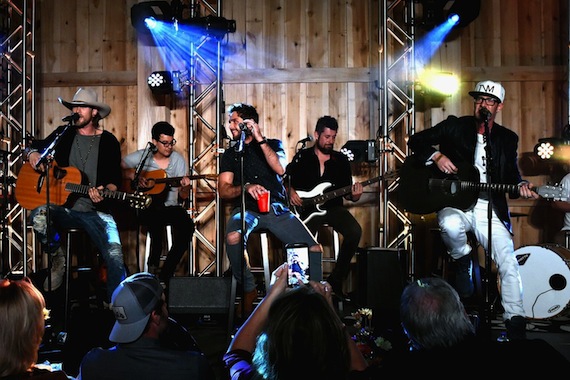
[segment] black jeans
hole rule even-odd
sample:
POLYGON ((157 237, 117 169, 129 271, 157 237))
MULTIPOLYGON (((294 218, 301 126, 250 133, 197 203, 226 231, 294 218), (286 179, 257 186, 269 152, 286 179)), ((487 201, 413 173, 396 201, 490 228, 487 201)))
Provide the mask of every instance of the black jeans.
POLYGON ((362 229, 359 223, 349 211, 344 206, 336 206, 326 210, 326 214, 312 217, 306 224, 314 235, 322 225, 326 224, 330 226, 342 236, 342 241, 338 257, 334 268, 329 279, 341 283, 347 278, 350 271, 350 263, 358 248, 362 233, 362 229))
POLYGON ((166 225, 172 226, 173 236, 173 242, 166 259, 160 272, 160 280, 166 282, 173 276, 177 266, 187 249, 195 228, 194 223, 186 209, 180 206, 171 206, 167 207, 156 207, 141 211, 140 216, 141 225, 147 226, 151 239, 150 253, 147 265, 159 267, 160 259, 163 247, 163 243, 166 225))

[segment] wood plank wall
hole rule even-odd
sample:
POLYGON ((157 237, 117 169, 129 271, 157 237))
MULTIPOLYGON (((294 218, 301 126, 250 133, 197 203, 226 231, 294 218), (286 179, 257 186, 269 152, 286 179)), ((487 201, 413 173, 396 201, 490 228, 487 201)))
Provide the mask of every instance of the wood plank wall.
MULTIPOLYGON (((282 139, 290 158, 294 156, 296 142, 311 133, 318 117, 327 114, 337 117, 341 127, 337 141, 337 149, 349 140, 367 140, 378 135, 379 93, 377 86, 379 54, 378 35, 380 1, 296 0, 233 0, 223 2, 223 16, 236 21, 237 31, 224 40, 223 88, 225 104, 244 101, 255 105, 260 113, 262 127, 266 135, 282 139)), ((159 48, 140 45, 130 21, 130 8, 137 0, 41 0, 39 4, 36 35, 39 67, 38 99, 40 107, 36 128, 39 137, 45 135, 59 125, 67 110, 57 102, 57 98, 71 99, 78 85, 94 87, 102 100, 112 107, 112 114, 102 122, 105 128, 117 135, 124 154, 143 147, 150 138, 150 127, 158 120, 169 120, 177 129, 178 150, 187 157, 189 149, 187 105, 184 96, 158 97, 151 94, 146 84, 146 78, 150 72, 164 68, 159 48)), ((561 0, 483 0, 480 16, 460 32, 458 37, 443 44, 431 61, 433 67, 461 74, 461 93, 448 98, 442 104, 417 113, 416 129, 421 130, 451 114, 468 114, 472 112, 472 102, 466 94, 478 80, 489 79, 502 81, 507 91, 505 108, 498 120, 520 135, 520 154, 530 179, 537 184, 559 180, 560 171, 534 163, 530 153, 539 138, 557 136, 568 121, 568 91, 567 78, 568 50, 568 3, 561 0)), ((511 210, 532 216, 515 218, 515 246, 543 243, 549 239, 543 232, 551 229, 543 216, 544 202, 516 201, 511 210)), ((364 199, 351 209, 365 229, 360 246, 377 246, 379 241, 378 187, 370 186, 364 199)), ((136 263, 134 234, 130 231, 122 234, 127 262, 132 269, 136 263)), ((375 176, 378 169, 374 164, 355 167, 357 180, 375 176)), ((213 136, 203 131, 196 136, 196 145, 208 144, 213 136)), ((418 218, 419 227, 429 227, 432 217, 418 218)), ((215 242, 215 231, 210 226, 205 230, 209 241, 215 242)), ((415 244, 427 245, 429 241, 420 237, 415 244)))

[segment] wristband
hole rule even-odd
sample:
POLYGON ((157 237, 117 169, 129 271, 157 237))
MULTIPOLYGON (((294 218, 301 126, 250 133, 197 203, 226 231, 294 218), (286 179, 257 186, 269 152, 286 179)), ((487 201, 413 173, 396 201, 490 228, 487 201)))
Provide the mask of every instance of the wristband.
POLYGON ((443 155, 440 151, 440 154, 437 158, 433 159, 433 162, 438 163, 438 162, 443 156, 443 155))
POLYGON ((267 139, 265 137, 260 141, 257 143, 260 145, 262 145, 267 143, 267 139))

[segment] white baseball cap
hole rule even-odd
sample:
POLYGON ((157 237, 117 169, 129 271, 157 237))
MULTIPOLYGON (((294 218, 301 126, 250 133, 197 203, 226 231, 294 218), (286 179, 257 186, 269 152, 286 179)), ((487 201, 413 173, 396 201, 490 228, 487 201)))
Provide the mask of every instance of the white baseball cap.
POLYGON ((498 99, 501 103, 504 101, 505 93, 505 89, 500 83, 488 80, 486 81, 482 81, 478 83, 475 87, 474 91, 470 91, 468 94, 475 98, 482 95, 489 95, 494 97, 498 99))

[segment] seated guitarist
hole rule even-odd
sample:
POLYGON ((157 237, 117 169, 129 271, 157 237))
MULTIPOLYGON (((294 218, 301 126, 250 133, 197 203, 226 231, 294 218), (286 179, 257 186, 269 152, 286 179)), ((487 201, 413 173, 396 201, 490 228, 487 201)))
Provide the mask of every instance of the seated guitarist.
MULTIPOLYGON (((522 180, 517 163, 518 136, 512 131, 496 123, 495 118, 498 112, 502 110, 505 93, 503 86, 499 83, 487 80, 476 84, 474 91, 468 92, 473 98, 473 116, 456 117, 452 116, 432 127, 410 136, 408 144, 420 162, 430 165, 436 165, 440 172, 447 174, 458 174, 457 165, 468 163, 478 168, 481 183, 487 183, 488 169, 492 183, 518 185, 518 194, 511 197, 538 198, 538 194, 530 190, 532 184, 522 180), (493 153, 491 159, 486 158, 489 151, 493 153)), ((500 192, 492 192, 492 257, 497 266, 501 284, 501 300, 504 311, 503 316, 507 329, 507 334, 510 340, 524 338, 526 334, 526 324, 521 291, 522 287, 517 260, 515 256, 509 210, 505 194, 500 192)), ((437 217, 442 239, 449 253, 456 263, 456 279, 455 287, 462 298, 469 298, 474 290, 471 277, 470 258, 471 247, 468 243, 467 233, 471 231, 486 251, 488 247, 488 219, 489 191, 481 192, 475 206, 466 210, 446 206, 437 212, 437 217)))
POLYGON ((345 297, 343 290, 343 281, 348 277, 350 270, 350 263, 357 250, 362 233, 361 227, 356 219, 343 205, 343 197, 340 196, 329 200, 318 208, 326 212, 311 213, 317 210, 313 207, 303 207, 303 200, 296 191, 310 191, 320 184, 328 182, 332 185, 325 190, 329 191, 352 185, 351 191, 344 196, 345 199, 355 202, 359 200, 363 192, 363 187, 361 183, 357 182, 353 184, 351 166, 346 156, 333 149, 338 129, 338 123, 336 119, 330 116, 322 116, 317 122, 314 133, 315 143, 313 147, 301 149, 287 167, 286 173, 289 177, 289 191, 290 203, 314 235, 322 225, 326 224, 342 235, 342 242, 335 266, 327 280, 331 285, 335 294, 339 297, 345 297))
MULTIPOLYGON (((148 190, 153 195, 153 190, 150 173, 164 171, 169 178, 178 178, 177 182, 165 187, 162 192, 152 196, 153 200, 149 208, 140 211, 139 218, 141 224, 148 227, 151 239, 150 254, 148 260, 148 271, 159 276, 160 281, 167 286, 169 280, 174 274, 178 264, 187 250, 195 228, 194 223, 181 201, 188 197, 191 181, 188 175, 188 165, 182 155, 173 149, 176 142, 174 138, 175 128, 165 120, 154 124, 151 131, 152 143, 147 147, 129 154, 123 158, 121 165, 124 169, 136 168, 143 164, 142 170, 135 187, 140 191, 148 190), (161 268, 160 267, 160 260, 165 229, 167 225, 172 226, 173 236, 173 243, 161 268), (146 161, 142 162, 146 156, 146 161)), ((126 175, 129 180, 133 180, 135 176, 135 171, 129 170, 126 175)))
POLYGON ((66 118, 69 124, 58 128, 43 140, 35 140, 28 151, 27 158, 31 167, 39 172, 43 172, 47 169, 46 165, 45 154, 53 141, 59 138, 54 155, 55 163, 60 167, 72 167, 78 169, 85 178, 84 183, 89 186, 88 195, 77 199, 73 204, 66 203, 62 206, 52 204, 55 197, 50 199, 49 223, 55 228, 47 229, 46 204, 31 210, 30 219, 34 230, 42 244, 43 251, 52 255, 51 272, 44 283, 44 291, 55 290, 62 284, 65 272, 65 255, 60 246, 58 228, 81 227, 86 231, 102 256, 107 266, 107 302, 110 302, 112 293, 126 276, 122 247, 116 222, 110 213, 108 200, 104 200, 104 191, 116 191, 121 182, 121 171, 120 164, 121 156, 120 145, 114 134, 99 127, 99 121, 107 116, 112 111, 107 104, 99 102, 95 91, 87 88, 79 88, 70 103, 59 98, 59 102, 74 113, 66 118))

